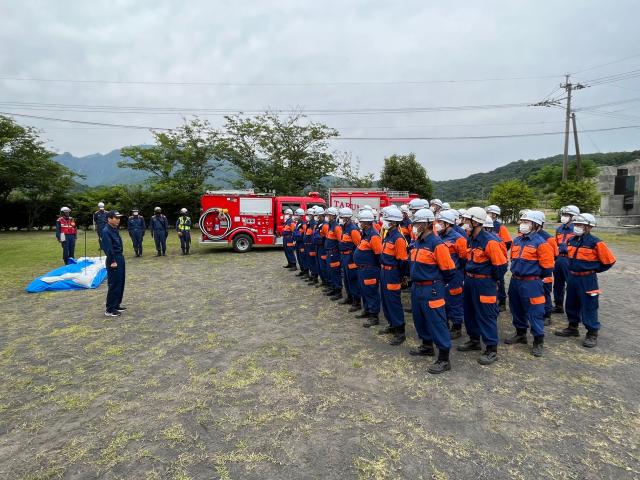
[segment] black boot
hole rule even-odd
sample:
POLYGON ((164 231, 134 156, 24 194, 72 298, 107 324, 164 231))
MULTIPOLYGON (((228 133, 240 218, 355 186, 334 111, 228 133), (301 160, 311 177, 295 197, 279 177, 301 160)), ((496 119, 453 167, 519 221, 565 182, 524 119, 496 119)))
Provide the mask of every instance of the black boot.
POLYGON ((484 351, 481 356, 477 360, 479 364, 484 365, 489 365, 493 363, 497 360, 497 346, 493 345, 494 346, 486 346, 484 351))
POLYGON ((393 334, 395 331, 394 327, 392 327, 389 323, 388 325, 381 329, 377 331, 378 335, 380 335, 393 334))
POLYGON ((528 342, 526 333, 528 333, 526 329, 517 328, 516 333, 509 337, 505 339, 504 338, 504 343, 507 344, 517 344, 515 343, 527 344, 528 342))
POLYGON ((308 275, 306 271, 301 270, 300 272, 295 275, 298 277, 306 277, 308 275))
POLYGON ((598 331, 596 330, 591 330, 589 331, 588 331, 583 342, 582 343, 583 347, 589 348, 593 348, 597 346, 597 341, 598 331))
POLYGON ((462 334, 461 331, 463 326, 459 325, 452 325, 451 329, 450 330, 450 338, 451 340, 459 338, 461 338, 462 334))
POLYGON ((554 331, 554 335, 562 337, 579 337, 579 335, 578 324, 570 324, 564 329, 560 330, 556 330, 554 331))
POLYGON ((458 346, 457 350, 462 352, 473 351, 477 351, 481 350, 481 347, 479 339, 471 339, 469 340, 463 344, 458 346))
POLYGON ((339 303, 343 305, 352 304, 353 302, 353 298, 349 293, 346 298, 339 302, 339 303))
POLYGON ((359 314, 354 317, 356 318, 369 318, 370 314, 366 309, 359 314))
POLYGON ((161 256, 161 251, 157 251, 156 257, 157 256, 161 256))
POLYGON ((339 300, 343 298, 342 293, 342 289, 336 289, 333 294, 330 298, 330 300, 335 301, 339 300))
POLYGON ((331 297, 335 295, 337 290, 335 288, 331 288, 327 290, 326 295, 326 296, 331 297))
POLYGON ((439 374, 452 369, 449 360, 449 350, 439 349, 438 353, 438 357, 436 361, 432 364, 427 367, 427 371, 432 374, 439 374))
POLYGON ((348 310, 349 312, 353 312, 357 311, 361 309, 361 301, 358 299, 354 299, 352 305, 348 310))
POLYGON ((534 337, 533 345, 532 350, 532 355, 536 357, 542 357, 543 355, 543 349, 544 339, 543 335, 538 337, 534 337))
POLYGON ((366 322, 364 322, 362 326, 366 328, 370 328, 372 326, 379 325, 379 319, 378 314, 374 313, 370 313, 366 322))
POLYGON ((406 338, 405 330, 405 326, 403 323, 403 325, 396 327, 393 328, 393 336, 389 343, 389 344, 394 346, 399 345, 405 342, 406 338))
POLYGON ((557 314, 562 314, 564 313, 564 309, 562 305, 560 305, 556 304, 552 312, 552 313, 557 314))
POLYGON ((502 301, 500 302, 499 303, 499 311, 501 312, 505 312, 506 310, 506 301, 502 301))
POLYGON ((413 356, 434 356, 434 350, 432 342, 427 342, 423 340, 421 345, 416 348, 410 349, 409 354, 413 356))

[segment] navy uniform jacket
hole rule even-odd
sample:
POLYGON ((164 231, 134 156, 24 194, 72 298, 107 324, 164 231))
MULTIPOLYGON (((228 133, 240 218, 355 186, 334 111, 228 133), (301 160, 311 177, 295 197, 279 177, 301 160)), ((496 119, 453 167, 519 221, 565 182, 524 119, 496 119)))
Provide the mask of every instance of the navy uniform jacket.
POLYGON ((107 224, 102 231, 102 248, 106 256, 106 263, 107 267, 115 261, 118 262, 118 261, 122 262, 122 258, 118 259, 116 257, 122 257, 123 249, 123 244, 117 227, 112 227, 111 225, 107 224))
POLYGON ((167 219, 164 214, 158 214, 160 215, 155 215, 151 217, 150 224, 150 229, 154 235, 160 235, 160 238, 168 236, 169 228, 169 224, 167 219))
POLYGON ((133 215, 128 217, 127 225, 127 229, 130 234, 139 233, 143 235, 146 227, 145 221, 143 216, 139 215, 135 216, 133 215))
POLYGON ((107 212, 104 210, 99 210, 93 213, 93 221, 95 226, 95 230, 101 235, 104 228, 107 224, 107 212))

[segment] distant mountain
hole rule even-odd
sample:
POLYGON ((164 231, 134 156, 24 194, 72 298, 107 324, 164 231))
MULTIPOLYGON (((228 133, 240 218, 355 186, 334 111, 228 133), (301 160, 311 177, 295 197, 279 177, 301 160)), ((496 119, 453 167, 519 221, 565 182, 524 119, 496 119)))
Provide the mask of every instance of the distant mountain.
MULTIPOLYGON (((120 148, 105 154, 97 153, 81 157, 77 157, 68 152, 55 156, 54 160, 86 178, 79 179, 78 183, 91 187, 103 185, 130 184, 138 184, 149 178, 149 174, 141 171, 118 167, 118 162, 124 159, 120 153, 120 148)), ((225 162, 217 167, 212 176, 206 182, 217 188, 228 188, 232 186, 234 181, 238 181, 241 177, 237 170, 230 164, 225 162)))
MULTIPOLYGON (((528 160, 518 160, 497 168, 489 172, 477 173, 461 179, 441 181, 432 181, 434 197, 449 201, 461 201, 469 199, 486 198, 495 185, 508 180, 517 179, 526 180, 548 165, 553 164, 562 165, 563 155, 559 155, 551 157, 528 160)), ((597 166, 612 165, 619 165, 630 162, 640 157, 640 150, 628 152, 618 152, 587 154, 581 156, 583 160, 592 160, 597 166)), ((575 157, 571 156, 569 161, 575 161, 575 157)))

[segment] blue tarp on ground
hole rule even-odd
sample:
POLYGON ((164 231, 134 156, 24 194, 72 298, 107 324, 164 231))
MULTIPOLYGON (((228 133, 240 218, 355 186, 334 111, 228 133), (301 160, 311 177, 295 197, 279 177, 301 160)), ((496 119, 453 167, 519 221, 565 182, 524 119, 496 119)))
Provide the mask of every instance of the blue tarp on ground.
POLYGON ((107 275, 105 264, 105 256, 101 257, 82 257, 76 260, 70 259, 72 263, 55 269, 44 275, 35 279, 27 286, 26 291, 30 293, 36 293, 44 291, 59 291, 94 288, 98 287, 107 275))

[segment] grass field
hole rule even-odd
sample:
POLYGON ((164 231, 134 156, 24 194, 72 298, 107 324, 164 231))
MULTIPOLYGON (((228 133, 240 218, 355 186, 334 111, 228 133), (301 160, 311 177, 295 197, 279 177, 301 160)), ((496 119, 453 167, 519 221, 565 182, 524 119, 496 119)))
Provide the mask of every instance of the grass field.
MULTIPOLYGON (((639 305, 633 300, 640 284, 638 239, 608 238, 620 262, 601 277, 603 330, 596 350, 585 350, 576 339, 564 340, 549 334, 544 358, 534 360, 526 346, 500 346, 498 363, 481 368, 473 355, 452 352, 453 370, 442 376, 430 376, 425 369, 428 360, 410 357, 407 350, 418 343, 409 318, 407 344, 391 347, 386 338, 360 326, 359 321, 281 268, 284 254, 278 249, 258 250, 240 255, 223 248, 194 245, 192 256, 180 256, 175 233, 170 236, 168 257, 156 258, 148 236, 144 258, 133 258, 126 236, 127 260, 126 314, 116 320, 103 317, 105 286, 86 292, 27 294, 23 289, 31 279, 61 264, 61 251, 50 233, 0 233, 0 479, 100 478, 111 479, 263 479, 267 478, 456 479, 625 479, 640 478, 640 390, 639 305)), ((509 312, 500 315, 501 337, 511 332, 509 312)), ((94 235, 89 234, 89 256, 98 253, 94 235)), ((565 325, 562 317, 554 315, 554 326, 565 325)))

